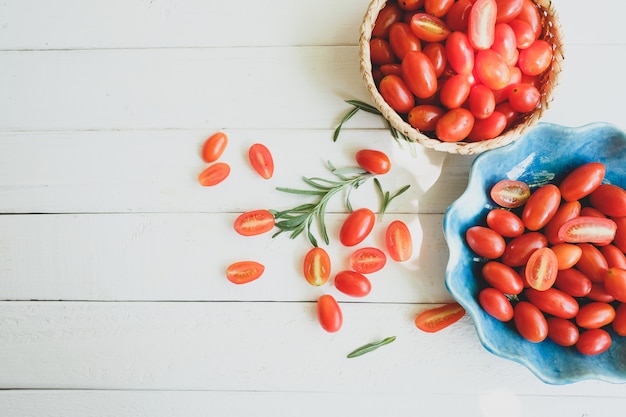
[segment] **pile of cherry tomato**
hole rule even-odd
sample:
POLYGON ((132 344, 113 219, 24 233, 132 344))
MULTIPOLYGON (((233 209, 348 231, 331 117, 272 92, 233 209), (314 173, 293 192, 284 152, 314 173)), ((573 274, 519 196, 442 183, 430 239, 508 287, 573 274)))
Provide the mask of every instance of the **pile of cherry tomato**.
POLYGON ((490 197, 496 205, 488 212, 483 223, 472 226, 465 233, 467 244, 483 261, 480 267, 479 303, 486 312, 500 321, 511 323, 523 338, 536 344, 548 338, 558 345, 566 347, 574 346, 581 354, 594 355, 607 351, 612 342, 612 334, 626 337, 626 190, 605 181, 606 166, 599 162, 588 162, 568 172, 558 184, 548 183, 531 190, 525 182, 507 179, 497 182, 490 190, 490 197))
POLYGON ((370 54, 373 78, 384 101, 415 128, 425 134, 446 142, 466 141, 471 142, 493 139, 518 122, 523 115, 533 111, 539 106, 542 87, 542 75, 550 70, 554 54, 552 45, 544 39, 542 13, 533 0, 389 0, 378 14, 370 38, 370 54))

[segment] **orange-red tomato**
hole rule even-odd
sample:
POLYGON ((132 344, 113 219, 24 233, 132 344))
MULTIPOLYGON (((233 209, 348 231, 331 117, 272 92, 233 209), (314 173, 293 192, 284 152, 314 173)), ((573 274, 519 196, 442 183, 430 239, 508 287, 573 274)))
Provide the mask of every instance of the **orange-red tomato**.
POLYGON ((484 310, 493 317, 502 322, 508 322, 513 318, 514 312, 513 307, 509 299, 503 292, 495 288, 487 287, 480 291, 479 296, 479 303, 484 310))
POLYGON ((523 0, 496 0, 497 6, 497 15, 496 19, 497 23, 505 23, 510 21, 514 19, 518 16, 522 9, 523 4, 523 0))
POLYGON ((468 75, 472 73, 474 66, 475 51, 471 45, 466 32, 456 31, 451 33, 446 42, 445 49, 447 61, 451 68, 458 74, 464 74, 468 75))
POLYGON ((591 289, 585 297, 589 300, 596 301, 606 303, 611 303, 615 301, 615 299, 612 295, 608 293, 603 283, 597 282, 592 282, 591 289))
POLYGON ((391 27, 389 33, 389 44, 391 49, 396 57, 402 60, 409 51, 418 51, 422 50, 421 40, 413 33, 409 25, 404 22, 396 22, 391 27))
POLYGON ((369 235, 373 228, 375 223, 375 215, 369 208, 360 208, 350 213, 344 221, 340 230, 340 242, 345 246, 354 246, 360 243, 369 235))
POLYGON ((619 186, 607 183, 599 185, 590 195, 590 204, 605 215, 615 217, 622 217, 626 216, 626 190, 619 186))
POLYGON ((415 13, 410 20, 410 26, 415 35, 419 38, 427 42, 442 42, 450 35, 451 31, 445 22, 441 19, 427 13, 415 13))
POLYGON ((482 276, 489 285, 505 294, 512 295, 520 294, 524 288, 524 282, 518 272, 511 267, 497 261, 489 261, 482 266, 481 272, 482 276))
POLYGON ((549 289, 554 283, 556 279, 558 271, 558 260, 551 248, 543 247, 534 251, 529 258, 525 268, 525 277, 530 287, 542 291, 549 289))
POLYGON ((423 311, 416 316, 415 323, 416 327, 422 331, 432 333, 437 332, 451 325, 461 319, 465 314, 465 310, 458 302, 452 302, 439 307, 434 308, 423 311))
POLYGON ((592 244, 586 243, 577 244, 582 250, 581 256, 575 267, 584 274, 593 282, 602 283, 608 270, 608 263, 598 248, 592 244))
POLYGON ((533 0, 523 0, 523 4, 521 9, 519 13, 516 17, 517 20, 520 20, 525 22, 532 28, 532 32, 535 39, 539 38, 542 29, 540 12, 538 7, 533 0))
POLYGON ((370 55, 372 63, 378 65, 391 64, 396 61, 396 57, 388 41, 384 39, 380 38, 372 38, 369 43, 370 47, 370 55))
POLYGON ((607 216, 598 210, 590 206, 586 206, 581 208, 580 215, 583 216, 590 216, 595 217, 606 218, 607 216))
POLYGON ((415 106, 415 99, 410 89, 401 77, 396 75, 390 74, 383 77, 379 84, 379 92, 387 104, 393 109, 399 113, 407 113, 415 106))
POLYGON ((246 236, 253 236, 268 232, 275 226, 275 220, 273 215, 270 211, 263 209, 259 209, 246 212, 241 214, 235 219, 234 226, 235 231, 241 235, 246 236))
POLYGON ((440 106, 424 104, 416 106, 409 111, 407 119, 411 126, 421 131, 426 132, 433 131, 435 130, 437 121, 446 113, 446 110, 440 106))
POLYGON ((214 186, 222 182, 227 178, 230 173, 230 166, 226 163, 222 162, 218 162, 209 166, 199 174, 198 178, 198 182, 203 186, 214 186))
POLYGON ((356 161, 360 167, 373 174, 380 175, 389 172, 391 165, 390 159, 384 152, 376 150, 364 149, 357 152, 355 156, 356 161))
POLYGON ((485 119, 491 115, 494 112, 496 104, 495 96, 492 90, 483 84, 477 84, 472 87, 468 99, 469 108, 476 119, 485 119))
MULTIPOLYGON (((434 66, 426 54, 421 51, 411 51, 407 53, 402 61, 403 80, 408 88, 416 97, 424 99, 428 98, 434 95, 437 90, 437 78, 434 66)), ((404 112, 408 112, 409 109, 404 112)))
POLYGON ((495 0, 476 0, 473 5, 469 15, 468 26, 468 33, 471 44, 476 49, 481 50, 485 50, 491 47, 494 41, 494 33, 497 15, 497 5, 495 0))
POLYGON ((427 43, 421 51, 429 58, 435 70, 436 77, 441 77, 445 70, 447 65, 446 47, 441 43, 427 43))
POLYGON ((509 67, 504 58, 495 51, 490 49, 479 50, 476 55, 474 64, 475 68, 474 72, 479 81, 491 89, 496 90, 502 89, 508 85, 510 77, 510 72, 509 67))
POLYGON ((602 254, 605 258, 607 262, 608 267, 610 268, 614 267, 619 268, 626 269, 626 256, 623 251, 613 244, 609 244, 601 247, 600 250, 602 254))
POLYGON ((558 233, 558 237, 565 242, 574 243, 579 243, 586 242, 593 243, 599 246, 606 245, 612 242, 615 236, 617 226, 615 222, 608 218, 603 218, 592 216, 579 216, 565 222, 559 229, 558 233))
POLYGON ((364 275, 355 271, 345 270, 337 274, 334 279, 334 285, 340 292, 353 297, 363 297, 368 295, 371 291, 371 281, 364 275))
POLYGON ((402 220, 394 220, 386 227, 385 235, 386 249, 392 259, 397 262, 404 262, 411 258, 413 249, 412 237, 408 227, 402 220))
POLYGON ((506 243, 503 237, 493 230, 487 227, 478 225, 470 227, 467 231, 465 235, 468 246, 479 256, 489 259, 497 259, 505 253, 506 243))
POLYGON ((469 16, 471 9, 472 5, 472 1, 468 0, 458 0, 453 4, 445 17, 445 21, 450 29, 450 30, 455 31, 466 31, 468 24, 469 16))
POLYGON ((471 86, 468 76, 463 74, 455 74, 441 85, 440 93, 440 100, 443 105, 450 109, 458 108, 466 101, 470 94, 471 86))
POLYGON ((616 309, 616 315, 612 323, 612 327, 615 332, 620 336, 626 336, 626 304, 620 303, 616 309))
POLYGON ((578 340, 580 332, 577 326, 570 320, 557 317, 547 318, 548 328, 548 338, 558 345, 563 346, 574 346, 578 340))
POLYGON ((308 283, 315 286, 320 286, 326 283, 330 277, 331 269, 331 260, 326 250, 320 247, 315 247, 310 249, 305 256, 303 263, 303 274, 308 283))
POLYGON ((512 87, 509 92, 508 99, 512 107, 517 111, 523 113, 533 111, 539 104, 541 95, 538 89, 534 86, 530 84, 521 82, 513 86, 512 87))
POLYGON ((518 49, 522 50, 529 47, 535 40, 535 35, 531 26, 526 22, 519 19, 514 19, 507 23, 511 28, 515 34, 516 42, 518 49))
POLYGON ((398 4, 401 9, 407 11, 412 11, 416 10, 420 8, 424 5, 425 0, 398 0, 398 4))
POLYGON ((488 117, 483 119, 476 119, 473 127, 467 138, 469 142, 474 142, 492 139, 500 135, 505 129, 507 125, 507 120, 505 115, 499 112, 495 111, 488 117))
POLYGON ((376 272, 382 269, 386 263, 386 256, 384 252, 377 248, 373 247, 365 247, 358 249, 351 254, 349 258, 349 262, 352 269, 357 272, 363 274, 367 274, 376 272))
POLYGON ((214 162, 218 160, 225 150, 228 143, 228 136, 223 132, 216 132, 207 138, 203 145, 201 154, 204 161, 208 163, 214 162))
POLYGON ((468 110, 462 107, 450 110, 437 121, 435 131, 438 138, 444 142, 458 142, 466 138, 470 133, 474 125, 475 119, 472 113, 468 110))
POLYGON ((581 272, 574 268, 568 268, 570 269, 559 270, 554 285, 555 288, 557 288, 574 297, 584 297, 588 295, 592 289, 592 281, 581 272))
POLYGON ((500 206, 506 208, 516 208, 524 205, 530 196, 530 187, 524 182, 516 180, 501 180, 494 184, 490 190, 490 196, 493 201, 500 206))
POLYGON ((329 294, 324 294, 317 300, 317 312, 318 320, 322 328, 328 332, 333 333, 339 331, 342 325, 343 319, 341 308, 333 296, 329 294))
POLYGON ((553 245, 565 242, 559 235, 559 230, 564 223, 569 220, 579 216, 581 213, 581 202, 577 201, 567 201, 561 204, 552 218, 544 228, 543 231, 547 238, 549 243, 553 245))
MULTIPOLYGON (((491 49, 498 53, 510 67, 514 67, 517 63, 517 60, 519 56, 519 51, 517 48, 517 41, 513 29, 507 23, 499 23, 495 25, 494 36, 494 42, 491 49)), ((521 77, 521 70, 520 72, 520 79, 521 77)))
POLYGON ((616 234, 613 243, 616 246, 623 252, 626 253, 626 216, 622 217, 617 217, 613 218, 617 225, 616 234))
POLYGON ((262 178, 267 179, 271 178, 273 176, 274 168, 274 163, 272 155, 269 149, 264 145, 260 143, 256 143, 251 146, 248 153, 250 163, 253 168, 262 178))
POLYGON ((440 18, 448 14, 449 10, 455 2, 455 0, 424 0, 424 8, 426 12, 432 15, 440 18))
POLYGON ((229 281, 235 284, 244 284, 255 280, 261 277, 265 269, 264 265, 255 261, 240 261, 229 265, 226 271, 226 276, 229 281))
POLYGON ((387 64, 381 65, 379 69, 382 75, 380 78, 381 80, 384 75, 389 75, 391 74, 396 75, 400 77, 402 76, 401 64, 397 63, 393 63, 395 64, 387 64))
POLYGON ((527 340, 534 343, 538 343, 546 339, 548 332, 548 325, 545 317, 538 307, 527 301, 519 301, 514 308, 514 315, 513 319, 516 328, 522 337, 527 340))
POLYGON ((623 303, 626 302, 626 269, 612 267, 608 269, 607 274, 604 280, 604 285, 607 292, 611 295, 617 300, 623 303))
POLYGON ((392 25, 402 19, 403 11, 396 2, 387 2, 383 8, 379 12, 375 20, 372 32, 372 37, 387 38, 392 25))
POLYGON ((604 352, 609 349, 612 343, 612 339, 609 333, 603 329, 591 329, 582 332, 575 346, 579 352, 585 355, 596 355, 604 352))
POLYGON ((550 315, 566 319, 571 319, 575 317, 579 310, 579 305, 575 298, 561 290, 554 288, 549 288, 545 290, 538 290, 531 288, 529 288, 524 291, 527 300, 536 306, 542 311, 550 315))
POLYGON ((524 224, 517 214, 512 211, 501 208, 497 208, 489 211, 486 217, 487 226, 505 238, 510 238, 519 236, 523 234, 525 230, 524 224))
POLYGON ((544 227, 552 218, 560 207, 561 197, 559 188, 553 184, 545 184, 532 192, 525 205, 521 217, 527 229, 532 231, 536 231, 544 227))
POLYGON ((615 309, 611 304, 604 302, 594 302, 596 301, 580 306, 579 311, 575 318, 577 326, 587 329, 601 328, 611 323, 615 317, 615 309))
POLYGON ((541 39, 537 39, 527 48, 520 50, 517 65, 523 73, 533 76, 541 74, 548 69, 552 61, 553 56, 552 47, 547 41, 541 39))
POLYGON ((507 265, 514 267, 525 266, 533 252, 541 248, 549 246, 546 238, 541 232, 528 232, 510 240, 506 245, 505 249, 502 255, 502 262, 507 265))
POLYGON ((579 260, 582 255, 582 249, 578 246, 574 244, 565 243, 562 243, 551 246, 552 251, 554 252, 557 258, 558 262, 558 269, 563 270, 572 268, 579 260))

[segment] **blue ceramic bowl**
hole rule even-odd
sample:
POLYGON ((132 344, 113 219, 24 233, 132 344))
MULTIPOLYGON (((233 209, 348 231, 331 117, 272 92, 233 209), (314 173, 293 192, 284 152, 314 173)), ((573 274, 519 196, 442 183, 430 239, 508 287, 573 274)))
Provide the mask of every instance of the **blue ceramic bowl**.
POLYGON ((540 122, 536 127, 515 143, 483 153, 476 158, 472 166, 466 190, 447 210, 444 220, 444 233, 449 249, 449 260, 446 271, 446 285, 451 294, 466 310, 472 318, 481 342, 487 350, 501 357, 521 363, 543 381, 552 384, 565 384, 587 379, 594 379, 617 383, 626 382, 626 338, 612 334, 613 342, 609 350, 601 354, 592 356, 581 355, 574 347, 561 347, 547 339, 540 343, 530 343, 519 335, 511 322, 503 323, 491 317, 478 305, 478 294, 483 285, 477 277, 482 264, 464 241, 465 231, 471 226, 485 223, 485 215, 494 205, 489 196, 489 189, 500 179, 517 179, 527 182, 532 188, 550 182, 558 183, 568 171, 586 162, 599 161, 604 163, 608 169, 604 181, 626 187, 626 135, 622 130, 605 123, 595 123, 579 127, 566 127, 540 122))

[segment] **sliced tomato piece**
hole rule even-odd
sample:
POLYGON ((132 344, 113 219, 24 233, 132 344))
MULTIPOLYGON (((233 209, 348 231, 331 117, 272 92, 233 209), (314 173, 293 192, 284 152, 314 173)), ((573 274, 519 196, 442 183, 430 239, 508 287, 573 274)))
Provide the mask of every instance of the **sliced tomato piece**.
POLYGON ((530 187, 524 182, 516 180, 500 180, 490 189, 490 195, 493 201, 501 207, 510 208, 514 208, 522 206, 527 201, 530 196, 530 187))
POLYGON ((235 284, 244 284, 255 280, 261 277, 265 269, 264 265, 255 261, 240 261, 232 264, 227 267, 226 274, 228 280, 235 284))
POLYGON ((556 255, 549 247, 544 247, 533 252, 528 261, 525 268, 525 276, 530 287, 540 291, 546 290, 554 285, 558 272, 558 260, 556 255))
POLYGON ((426 310, 418 314, 415 320, 415 324, 417 328, 423 331, 431 333, 437 332, 451 325, 461 319, 465 314, 465 310, 458 302, 452 302, 439 307, 426 310))
POLYGON ((267 179, 271 178, 273 176, 274 168, 274 163, 272 155, 269 149, 265 145, 258 143, 252 145, 249 149, 249 160, 253 168, 262 178, 267 179))
POLYGON ((260 209, 243 213, 237 217, 234 223, 234 228, 236 232, 244 236, 253 236, 268 232, 275 226, 275 220, 273 214, 269 211, 264 209, 260 209))
POLYGON ((211 165, 201 172, 198 177, 198 182, 203 186, 214 186, 220 183, 226 179, 230 173, 230 166, 226 163, 222 162, 218 162, 211 165))
POLYGON ((476 0, 470 11, 468 22, 468 31, 470 42, 475 49, 482 50, 488 49, 493 45, 496 21, 497 17, 497 5, 495 0, 476 0))
POLYGON ((426 42, 441 42, 447 38, 450 35, 451 31, 445 22, 441 19, 427 13, 417 13, 412 16, 410 23, 411 29, 416 36, 426 42))
POLYGON ((384 252, 377 248, 373 247, 365 247, 356 250, 351 254, 349 259, 350 265, 353 270, 362 274, 369 274, 380 270, 386 265, 386 256, 384 252))
POLYGON ((312 285, 316 286, 320 286, 326 283, 330 277, 331 269, 331 260, 326 250, 320 247, 315 247, 309 250, 305 256, 303 264, 303 271, 305 279, 312 285))
POLYGON ((584 242, 593 243, 600 246, 607 245, 613 241, 617 228, 617 224, 612 220, 608 218, 603 218, 592 216, 579 216, 567 221, 559 228, 558 237, 565 242, 572 243, 580 243, 584 242))

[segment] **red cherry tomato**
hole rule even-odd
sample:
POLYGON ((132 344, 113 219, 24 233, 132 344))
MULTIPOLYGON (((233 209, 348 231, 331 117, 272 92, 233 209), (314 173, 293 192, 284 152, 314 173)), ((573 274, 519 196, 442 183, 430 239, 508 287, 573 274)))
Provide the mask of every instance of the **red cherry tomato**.
POLYGON ((201 154, 204 161, 208 163, 214 162, 218 160, 225 150, 228 143, 228 136, 223 132, 217 132, 208 137, 203 145, 201 154))
POLYGON ((541 95, 537 88, 532 85, 525 83, 519 83, 510 89, 508 98, 511 105, 516 111, 523 113, 532 111, 537 108, 540 101, 541 95))
POLYGON ((558 271, 556 280, 553 286, 574 297, 584 297, 588 295, 592 288, 592 281, 581 272, 574 268, 563 269, 558 271))
POLYGON ((515 65, 519 53, 517 47, 517 42, 515 33, 509 24, 503 23, 499 23, 495 25, 494 36, 494 41, 491 49, 499 54, 509 66, 515 65))
POLYGON ((427 55, 420 51, 410 51, 405 56, 402 62, 403 79, 410 91, 418 97, 423 99, 431 97, 437 90, 437 78, 434 67, 427 55))
POLYGON ((459 108, 468 98, 471 89, 471 85, 467 75, 460 74, 456 74, 443 83, 440 90, 440 102, 449 109, 459 108))
POLYGON ((609 244, 601 247, 600 250, 602 254, 605 258, 607 262, 608 268, 619 268, 626 269, 626 256, 623 251, 613 244, 609 244))
POLYGON ((522 50, 530 46, 535 40, 535 36, 532 28, 527 22, 517 19, 515 19, 507 23, 511 28, 515 34, 516 42, 518 49, 522 50))
POLYGON ((244 284, 256 280, 264 273, 265 266, 255 261, 239 261, 228 266, 226 272, 226 276, 229 281, 235 284, 244 284))
POLYGON ((527 340, 534 343, 538 343, 546 339, 548 332, 548 325, 545 317, 541 311, 534 305, 527 301, 519 301, 514 308, 514 315, 513 319, 516 328, 522 337, 527 340))
POLYGON ((559 230, 564 223, 569 220, 579 216, 581 212, 581 203, 578 201, 568 201, 560 205, 560 206, 555 214, 545 227, 543 231, 547 238, 549 243, 554 245, 565 242, 559 235, 559 230))
POLYGON ((355 271, 345 270, 337 274, 334 279, 334 285, 340 292, 353 297, 366 297, 371 291, 371 281, 364 275, 355 271))
POLYGON ((481 272, 482 276, 489 285, 505 294, 512 295, 520 294, 524 288, 524 282, 520 275, 511 267, 496 261, 489 261, 483 265, 481 272))
POLYGON ((531 254, 525 268, 525 277, 530 287, 540 291, 544 291, 552 287, 556 279, 558 271, 558 260, 552 249, 546 247, 538 249, 531 254))
POLYGON ((461 319, 465 314, 465 310, 458 302, 452 302, 439 307, 426 310, 418 314, 415 320, 416 327, 422 331, 432 333, 437 332, 451 325, 461 319))
POLYGON ((538 7, 536 3, 532 0, 523 0, 522 8, 516 18, 517 19, 526 22, 532 28, 534 39, 539 38, 542 29, 540 12, 538 7))
POLYGON ((617 217, 613 218, 617 225, 616 234, 613 243, 616 246, 623 252, 626 253, 626 216, 624 217, 617 217))
POLYGON ((572 268, 579 260, 582 255, 582 250, 579 246, 572 244, 565 243, 561 243, 552 246, 551 248, 557 257, 558 263, 558 267, 559 271, 572 268))
POLYGON ((479 81, 486 85, 488 87, 493 90, 498 90, 507 86, 510 78, 510 74, 509 67, 503 58, 495 50, 488 49, 478 51, 475 57, 475 73, 479 81))
POLYGON ((479 256, 489 259, 496 259, 503 255, 506 245, 504 238, 493 230, 486 227, 477 225, 469 228, 466 232, 466 240, 470 248, 479 256))
POLYGON ((451 31, 443 20, 435 16, 425 13, 416 13, 411 17, 410 25, 413 32, 417 37, 427 42, 442 42, 450 35, 451 31))
POLYGON ((198 178, 198 182, 203 186, 214 186, 220 183, 226 179, 230 173, 230 166, 226 163, 222 162, 218 162, 209 166, 199 174, 198 178))
POLYGON ((410 231, 405 223, 399 220, 393 220, 387 227, 385 234, 386 247, 389 254, 394 261, 399 262, 403 262, 411 258, 413 249, 412 240, 410 231))
POLYGON ((391 108, 399 113, 407 113, 415 106, 415 99, 411 91, 400 76, 393 75, 385 75, 379 83, 379 91, 384 100, 391 108))
POLYGON ((565 242, 574 243, 579 243, 586 242, 593 243, 600 246, 610 244, 613 240, 616 232, 617 226, 613 220, 606 218, 602 218, 591 216, 579 216, 565 222, 559 229, 558 234, 559 238, 565 242))
POLYGON ((506 245, 504 252, 502 255, 502 262, 507 265, 514 267, 525 266, 533 252, 541 248, 549 246, 546 238, 541 232, 528 232, 510 240, 506 245))
POLYGON ((493 45, 494 39, 494 33, 497 15, 497 5, 495 0, 476 0, 471 9, 468 22, 468 35, 471 43, 474 48, 480 50, 484 50, 489 48, 493 45))
POLYGON ((606 183, 608 184, 602 184, 590 194, 590 202, 592 206, 607 216, 618 217, 626 217, 626 190, 619 186, 606 183))
POLYGON ((472 7, 472 2, 469 0, 458 0, 452 5, 445 18, 445 21, 450 29, 450 30, 455 31, 466 31, 468 26, 469 15, 472 7))
POLYGON ((598 210, 590 206, 586 206, 581 208, 581 210, 580 215, 587 216, 595 217, 606 218, 607 216, 598 210))
POLYGON ((360 208, 350 213, 344 221, 340 230, 340 241, 345 246, 354 246, 362 242, 371 232, 375 223, 375 215, 369 208, 360 208))
POLYGON ((451 33, 446 41, 445 49, 447 61, 452 69, 459 74, 471 74, 474 67, 474 49, 471 45, 468 37, 466 33, 460 31, 456 31, 451 33))
POLYGON ((424 0, 424 8, 426 12, 432 15, 440 18, 446 15, 456 0, 424 0))
POLYGON ((579 200, 587 196, 601 185, 606 173, 606 168, 604 164, 599 162, 590 162, 579 166, 574 169, 565 176, 559 185, 563 199, 567 201, 579 200))
POLYGON ((495 96, 492 90, 483 84, 477 84, 472 87, 468 100, 469 108, 476 119, 485 119, 491 115, 494 112, 496 104, 495 96))
POLYGON ((546 184, 536 189, 532 192, 525 205, 521 217, 527 229, 534 231, 541 229, 553 218, 560 206, 561 197, 559 188, 553 184, 546 184))
POLYGON ((504 114, 507 120, 507 128, 509 128, 515 124, 518 119, 519 113, 515 110, 514 110, 508 101, 508 100, 498 104, 497 103, 494 111, 498 111, 503 114, 504 114))
POLYGON ((502 208, 497 208, 489 211, 486 217, 487 226, 505 238, 510 238, 519 236, 524 233, 525 228, 523 223, 519 216, 513 212, 502 208))
POLYGON ((518 67, 512 65, 509 69, 509 81, 506 86, 498 90, 494 90, 493 93, 495 98, 496 104, 499 104, 507 101, 511 90, 521 82, 522 77, 521 72, 518 67))
POLYGON ((437 78, 441 77, 445 70, 447 65, 446 47, 441 43, 427 43, 422 50, 422 51, 429 59, 434 67, 436 76, 437 78))
MULTIPOLYGON (((402 75, 401 64, 400 64, 394 63, 396 64, 385 64, 380 66, 379 70, 382 75, 380 78, 381 80, 384 75, 395 75, 401 77, 402 75)), ((379 79, 378 82, 380 81, 379 79)))
POLYGON ((542 311, 550 315, 566 319, 571 319, 575 317, 579 310, 579 305, 575 298, 560 290, 555 288, 550 288, 541 291, 531 288, 529 288, 524 291, 527 300, 536 306, 542 311))
POLYGON ((305 256, 303 264, 303 270, 304 276, 308 283, 315 286, 320 286, 326 283, 330 277, 331 269, 331 260, 326 250, 320 247, 315 247, 309 250, 305 256))
POLYGON ((362 274, 367 274, 376 272, 382 269, 386 263, 386 255, 380 249, 373 247, 365 247, 357 250, 350 255, 349 260, 351 268, 355 271, 362 274))
POLYGON ((396 57, 388 41, 384 39, 380 38, 372 38, 369 43, 370 47, 370 55, 372 63, 376 65, 392 64, 396 61, 396 57))
POLYGON ((274 163, 272 155, 269 149, 265 145, 258 143, 252 145, 249 149, 249 159, 250 163, 253 168, 262 178, 267 179, 271 178, 273 176, 274 168, 274 163))
POLYGON ((420 39, 415 36, 407 23, 403 22, 396 22, 391 27, 389 33, 389 45, 395 56, 401 60, 402 60, 408 51, 420 51, 422 48, 420 39))
POLYGON ((497 10, 496 23, 505 23, 510 21, 514 19, 518 16, 522 9, 523 5, 523 0, 496 0, 497 6, 497 10))
POLYGON ((600 251, 595 245, 587 243, 579 243, 578 246, 582 249, 581 256, 575 267, 588 277, 592 282, 601 283, 604 279, 608 270, 608 263, 600 251))
POLYGON ((416 106, 409 111, 407 119, 411 126, 423 132, 435 131, 437 121, 446 113, 446 110, 440 106, 423 104, 416 106))
POLYGON ((401 9, 407 11, 412 11, 416 10, 420 8, 424 5, 424 0, 398 0, 398 4, 401 9))
POLYGON ((396 2, 387 2, 383 8, 379 12, 376 18, 372 31, 372 37, 387 38, 392 24, 402 20, 403 11, 396 2))
POLYGON ((471 131, 474 125, 475 119, 472 113, 466 109, 461 107, 450 110, 437 121, 435 132, 437 137, 442 141, 447 142, 458 142, 466 138, 471 131))
POLYGON ((623 303, 626 302, 626 269, 613 267, 608 269, 607 274, 604 280, 604 285, 607 292, 611 295, 617 300, 623 303))
POLYGON ((339 331, 342 325, 343 319, 341 308, 333 296, 329 294, 324 294, 317 300, 317 312, 318 320, 322 328, 328 332, 333 333, 339 331))
POLYGON ((391 165, 389 158, 384 152, 376 150, 364 149, 357 152, 355 156, 356 161, 360 167, 373 174, 380 175, 389 172, 391 165))
POLYGON ((580 327, 587 329, 595 329, 603 327, 611 323, 615 317, 615 309, 611 304, 604 302, 592 302, 581 306, 580 306, 578 314, 576 316, 576 324, 580 327))
POLYGON ((596 355, 604 352, 609 349, 612 343, 612 339, 609 333, 603 329, 591 329, 582 332, 575 346, 579 352, 585 355, 596 355))
POLYGON ((517 64, 522 72, 532 76, 539 75, 546 71, 550 66, 553 56, 552 47, 546 40, 537 39, 527 48, 520 50, 517 64))
POLYGON ((622 303, 616 308, 616 315, 612 323, 612 327, 615 332, 620 336, 626 336, 626 304, 622 303))
POLYGON ((500 206, 506 208, 516 208, 524 205, 530 196, 530 187, 524 182, 516 180, 499 180, 490 190, 490 196, 493 201, 500 206))
POLYGON ((482 119, 476 119, 472 130, 467 138, 469 142, 474 142, 492 139, 500 135, 505 129, 507 124, 507 120, 504 114, 494 111, 489 117, 482 119))
POLYGON ((480 291, 479 296, 479 303, 484 310, 493 317, 502 322, 508 322, 513 318, 514 312, 513 307, 510 301, 504 293, 492 287, 487 287, 480 291))
POLYGON ((606 289, 603 283, 597 282, 592 282, 591 290, 589 292, 586 297, 588 301, 589 300, 605 303, 611 303, 615 301, 615 299, 606 289))
POLYGON ((551 317, 547 319, 548 327, 548 338, 558 345, 567 347, 570 346, 574 346, 578 340, 580 332, 577 326, 572 321, 557 317, 551 317))

